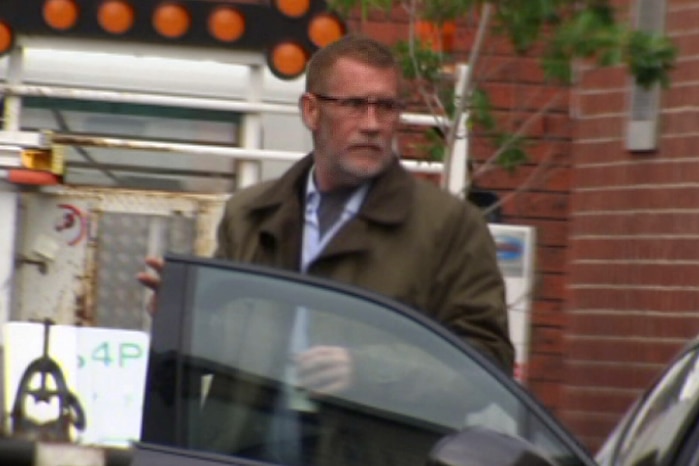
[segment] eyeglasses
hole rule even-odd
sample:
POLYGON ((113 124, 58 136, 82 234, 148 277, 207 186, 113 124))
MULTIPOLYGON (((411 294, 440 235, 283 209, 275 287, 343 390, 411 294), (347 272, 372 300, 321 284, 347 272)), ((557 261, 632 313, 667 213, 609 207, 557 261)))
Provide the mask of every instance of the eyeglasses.
POLYGON ((344 112, 351 116, 358 117, 366 114, 370 106, 374 106, 377 118, 382 118, 386 119, 396 117, 400 111, 404 109, 404 104, 396 99, 386 98, 362 97, 338 97, 315 93, 310 94, 322 101, 334 103, 344 112))

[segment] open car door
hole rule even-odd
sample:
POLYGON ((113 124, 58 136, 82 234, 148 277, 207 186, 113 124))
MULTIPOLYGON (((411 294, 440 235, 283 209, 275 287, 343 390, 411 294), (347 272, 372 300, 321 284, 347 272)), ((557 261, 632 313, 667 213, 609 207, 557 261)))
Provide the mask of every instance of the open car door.
POLYGON ((311 466, 425 465, 431 451, 443 438, 468 428, 485 429, 528 442, 553 464, 574 466, 595 465, 583 447, 521 386, 474 349, 420 312, 368 292, 299 274, 219 260, 168 255, 153 325, 141 446, 137 446, 134 465, 157 464, 158 455, 182 456, 183 464, 299 464, 311 466), (312 347, 347 349, 352 358, 351 383, 340 390, 325 391, 303 386, 295 372, 295 356, 312 347), (299 455, 285 456, 284 449, 291 444, 299 455))

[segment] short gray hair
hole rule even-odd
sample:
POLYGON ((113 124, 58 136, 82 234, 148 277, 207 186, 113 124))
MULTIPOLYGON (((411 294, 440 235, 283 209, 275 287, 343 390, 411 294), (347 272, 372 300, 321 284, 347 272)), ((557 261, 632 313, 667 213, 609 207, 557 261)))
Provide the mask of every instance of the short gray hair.
POLYGON ((392 68, 400 75, 397 61, 391 49, 384 44, 362 34, 350 34, 318 50, 311 58, 307 66, 306 87, 306 92, 324 92, 324 88, 330 70, 340 58, 350 58, 375 68, 385 69, 392 68))

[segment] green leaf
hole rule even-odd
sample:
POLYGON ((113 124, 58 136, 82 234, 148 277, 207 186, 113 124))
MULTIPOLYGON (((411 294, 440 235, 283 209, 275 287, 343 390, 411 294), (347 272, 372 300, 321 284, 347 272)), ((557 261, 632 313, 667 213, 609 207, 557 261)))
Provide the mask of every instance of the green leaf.
POLYGON ((469 117, 474 125, 478 125, 487 131, 493 131, 496 126, 496 122, 492 112, 492 106, 489 95, 481 89, 475 89, 472 94, 470 102, 471 106, 471 112, 469 117))
POLYGON ((473 7, 479 1, 475 0, 429 0, 424 3, 420 16, 423 19, 435 22, 440 25, 447 21, 454 20, 464 16, 469 13, 473 7))
POLYGON ((673 43, 667 37, 635 30, 630 37, 626 55, 628 64, 637 83, 641 86, 648 88, 659 82, 663 87, 667 87, 670 81, 669 72, 673 69, 676 58, 677 50, 673 43))
POLYGON ((347 16, 353 9, 360 8, 362 19, 366 19, 367 15, 370 10, 390 11, 394 4, 394 0, 327 0, 328 7, 332 10, 336 11, 342 15, 347 16))
POLYGON ((524 139, 520 136, 513 135, 505 133, 501 133, 493 138, 497 145, 496 146, 502 148, 497 160, 498 165, 510 172, 512 172, 519 166, 523 164, 528 160, 528 156, 523 147, 524 145, 524 139))
POLYGON ((415 42, 412 52, 408 41, 400 41, 395 45, 394 50, 404 75, 407 79, 415 79, 419 76, 423 79, 434 82, 438 81, 443 62, 442 55, 419 42, 415 42))
POLYGON ((431 127, 424 132, 426 142, 423 144, 418 144, 416 147, 419 151, 424 153, 427 159, 433 161, 443 161, 445 158, 446 150, 446 146, 443 134, 438 128, 431 127))
POLYGON ((526 153, 522 148, 518 147, 508 147, 500 153, 498 159, 498 163, 502 168, 511 173, 513 173, 516 169, 518 167, 523 164, 527 161, 528 157, 526 153))

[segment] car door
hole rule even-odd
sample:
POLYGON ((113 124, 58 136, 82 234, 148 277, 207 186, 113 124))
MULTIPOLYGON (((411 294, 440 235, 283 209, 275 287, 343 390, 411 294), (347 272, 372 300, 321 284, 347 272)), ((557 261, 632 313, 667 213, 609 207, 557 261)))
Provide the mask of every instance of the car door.
POLYGON ((167 258, 154 318, 142 437, 143 442, 249 461, 315 466, 424 465, 431 448, 446 435, 470 427, 485 428, 527 440, 558 465, 594 465, 584 448, 522 387, 474 349, 419 312, 369 292, 307 276, 243 264, 174 255, 167 258), (350 384, 336 391, 304 387, 295 371, 298 355, 312 348, 340 349, 351 358, 350 384), (287 461, 278 451, 289 444, 304 454, 287 461))

